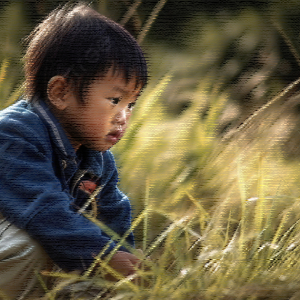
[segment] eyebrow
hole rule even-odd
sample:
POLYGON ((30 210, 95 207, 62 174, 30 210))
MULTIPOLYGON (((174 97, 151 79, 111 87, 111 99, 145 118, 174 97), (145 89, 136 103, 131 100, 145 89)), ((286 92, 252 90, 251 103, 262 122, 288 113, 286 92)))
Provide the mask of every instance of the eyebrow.
MULTIPOLYGON (((113 89, 115 91, 119 92, 123 94, 127 94, 131 91, 126 91, 126 90, 118 86, 113 86, 112 90, 113 89)), ((140 91, 137 89, 136 88, 137 93, 137 97, 140 96, 140 91)))
POLYGON ((112 90, 113 89, 115 91, 120 92, 124 94, 124 93, 128 93, 122 88, 117 86, 113 86, 112 90))

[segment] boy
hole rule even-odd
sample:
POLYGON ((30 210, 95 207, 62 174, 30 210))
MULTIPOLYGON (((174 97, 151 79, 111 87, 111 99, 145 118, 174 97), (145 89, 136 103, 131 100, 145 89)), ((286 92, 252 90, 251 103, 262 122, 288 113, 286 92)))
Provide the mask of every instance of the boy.
MULTIPOLYGON (((111 252, 118 243, 82 214, 91 213, 122 237, 130 228, 130 206, 128 198, 117 188, 118 177, 114 160, 109 149, 123 136, 133 107, 140 91, 146 83, 147 73, 146 61, 138 44, 126 30, 112 21, 102 16, 86 5, 78 4, 72 7, 68 6, 54 11, 33 31, 25 57, 26 99, 18 102, 0 113, 0 209, 1 213, 0 230, 0 291, 12 299, 32 298, 39 293, 36 272, 51 268, 54 264, 66 271, 84 271, 92 264, 95 256, 102 251, 104 256, 111 252), (96 194, 96 202, 89 203, 90 196, 96 194)), ((110 261, 110 266, 125 276, 134 273, 138 263, 138 259, 121 246, 110 261)), ((131 232, 126 239, 127 243, 134 246, 133 235, 131 232)))

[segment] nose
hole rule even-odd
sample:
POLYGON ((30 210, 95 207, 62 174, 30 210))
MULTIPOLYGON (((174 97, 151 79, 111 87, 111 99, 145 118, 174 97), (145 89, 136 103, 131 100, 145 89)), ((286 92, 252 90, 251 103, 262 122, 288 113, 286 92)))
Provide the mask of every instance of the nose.
POLYGON ((120 125, 125 125, 127 121, 127 116, 126 109, 123 109, 121 110, 116 114, 114 119, 115 123, 119 124, 120 125))

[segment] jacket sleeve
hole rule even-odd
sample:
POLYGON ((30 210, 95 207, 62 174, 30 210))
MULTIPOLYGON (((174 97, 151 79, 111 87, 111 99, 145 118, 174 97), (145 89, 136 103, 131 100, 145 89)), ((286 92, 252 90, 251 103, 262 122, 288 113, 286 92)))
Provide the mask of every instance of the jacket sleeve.
POLYGON ((132 246, 134 246, 134 238, 133 234, 130 230, 131 222, 131 209, 130 202, 127 196, 119 190, 118 185, 119 178, 117 170, 113 156, 110 151, 106 151, 103 155, 106 167, 107 167, 113 170, 108 178, 107 183, 104 187, 100 194, 99 205, 98 212, 99 210, 98 218, 102 221, 114 231, 121 236, 127 234, 126 241, 132 246))
POLYGON ((4 216, 20 228, 25 229, 30 235, 38 240, 54 262, 66 271, 77 270, 84 270, 92 263, 95 256, 107 246, 106 254, 115 247, 115 243, 101 231, 99 227, 72 209, 71 204, 73 200, 68 191, 63 189, 59 180, 55 175, 52 165, 52 158, 50 154, 50 142, 45 142, 38 130, 11 120, 4 125, 1 122, 0 131, 0 208, 4 216))

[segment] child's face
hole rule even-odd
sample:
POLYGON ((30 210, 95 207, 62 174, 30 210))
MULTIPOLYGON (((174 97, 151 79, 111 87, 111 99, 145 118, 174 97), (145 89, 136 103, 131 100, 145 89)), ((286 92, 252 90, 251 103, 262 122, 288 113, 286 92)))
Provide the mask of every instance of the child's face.
POLYGON ((140 88, 136 88, 136 83, 134 79, 126 83, 125 79, 118 75, 114 75, 111 69, 105 76, 93 82, 89 87, 83 103, 78 100, 74 92, 68 93, 68 99, 66 107, 62 112, 60 120, 72 144, 76 150, 82 145, 95 150, 102 151, 108 150, 121 139, 124 134, 136 100, 140 92, 140 88))

